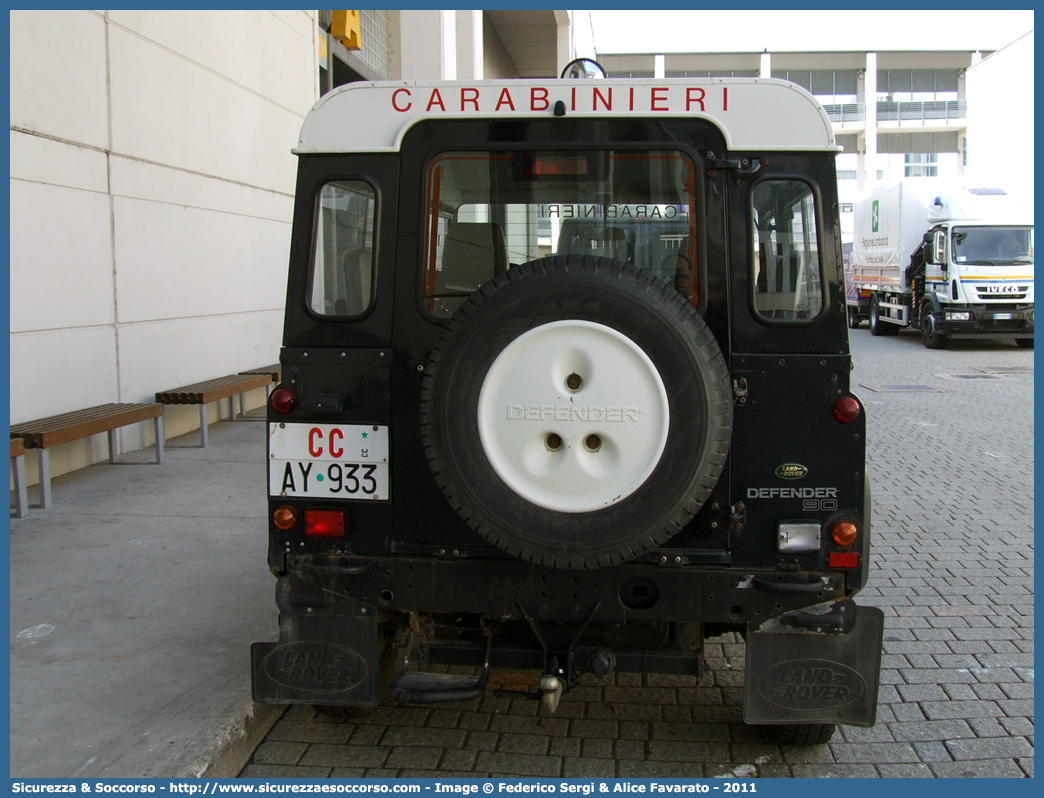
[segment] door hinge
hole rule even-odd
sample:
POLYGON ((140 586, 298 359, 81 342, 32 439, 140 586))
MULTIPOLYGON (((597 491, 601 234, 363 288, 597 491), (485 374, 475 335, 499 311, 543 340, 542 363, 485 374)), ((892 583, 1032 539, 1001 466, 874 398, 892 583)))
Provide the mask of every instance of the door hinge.
POLYGON ((747 404, 747 399, 748 391, 746 378, 740 378, 733 381, 733 392, 735 402, 739 404, 747 404))
POLYGON ((714 153, 706 152, 705 163, 707 170, 707 177, 712 178, 716 177, 717 170, 734 170, 734 180, 738 183, 750 178, 768 164, 769 160, 763 157, 751 159, 747 158, 737 159, 730 159, 716 158, 714 153))
POLYGON ((745 524, 746 518, 746 508, 744 502, 739 502, 730 507, 729 520, 729 528, 730 532, 741 532, 745 524))

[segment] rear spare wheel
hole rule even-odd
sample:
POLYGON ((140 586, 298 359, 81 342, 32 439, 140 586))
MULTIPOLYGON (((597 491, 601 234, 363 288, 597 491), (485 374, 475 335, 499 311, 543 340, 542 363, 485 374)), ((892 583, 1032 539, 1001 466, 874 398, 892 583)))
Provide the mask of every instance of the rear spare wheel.
POLYGON ((522 559, 562 568, 595 568, 630 560, 673 537, 695 515, 717 482, 725 461, 731 437, 732 401, 728 372, 715 339, 693 308, 673 288, 634 268, 591 257, 555 256, 518 266, 482 286, 455 312, 429 361, 423 385, 421 408, 422 433, 432 471, 450 502, 465 521, 490 542, 522 559))

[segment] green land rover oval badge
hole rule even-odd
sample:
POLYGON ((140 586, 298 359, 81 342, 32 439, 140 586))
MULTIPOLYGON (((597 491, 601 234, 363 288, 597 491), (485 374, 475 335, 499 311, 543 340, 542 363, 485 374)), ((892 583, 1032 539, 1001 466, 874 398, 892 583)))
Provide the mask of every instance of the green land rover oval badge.
POLYGON ((803 478, 808 474, 808 469, 803 465, 795 463, 786 463, 777 467, 775 471, 776 476, 788 480, 795 480, 803 478))

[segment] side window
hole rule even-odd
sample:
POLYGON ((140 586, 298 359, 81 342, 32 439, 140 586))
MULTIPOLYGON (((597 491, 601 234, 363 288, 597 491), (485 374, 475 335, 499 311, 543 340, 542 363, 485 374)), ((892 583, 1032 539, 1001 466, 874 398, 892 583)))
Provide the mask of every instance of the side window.
POLYGON ((376 198, 372 187, 363 181, 337 181, 323 185, 318 202, 311 288, 309 303, 312 312, 327 316, 358 316, 370 307, 373 297, 374 247, 376 198))
POLYGON ((815 211, 815 196, 808 183, 793 179, 768 179, 757 183, 752 193, 753 253, 753 303, 756 316, 764 320, 784 322, 800 322, 814 319, 823 310, 824 300, 815 211))

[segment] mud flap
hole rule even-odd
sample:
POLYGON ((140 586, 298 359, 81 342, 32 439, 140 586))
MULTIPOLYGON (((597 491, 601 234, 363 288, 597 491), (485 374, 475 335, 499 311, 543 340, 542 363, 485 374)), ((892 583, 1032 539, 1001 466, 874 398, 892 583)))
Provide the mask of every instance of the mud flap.
POLYGON ((868 727, 875 724, 883 632, 883 612, 875 607, 858 607, 851 599, 814 606, 748 625, 744 709, 744 722, 757 725, 800 724, 840 724, 868 727))
POLYGON ((378 634, 376 609, 350 600, 301 580, 285 577, 277 583, 277 605, 280 610, 280 636, 278 642, 258 642, 251 645, 252 699, 260 703, 307 703, 347 706, 375 706, 378 701, 378 634))

